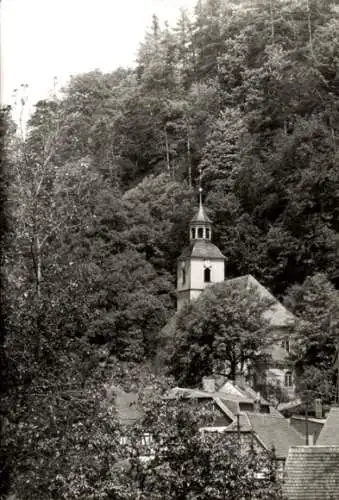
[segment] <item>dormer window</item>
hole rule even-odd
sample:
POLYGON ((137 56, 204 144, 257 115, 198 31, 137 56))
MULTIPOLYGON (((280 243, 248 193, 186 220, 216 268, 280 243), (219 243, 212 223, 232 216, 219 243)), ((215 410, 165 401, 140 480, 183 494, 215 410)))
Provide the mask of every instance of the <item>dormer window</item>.
POLYGON ((198 238, 201 238, 202 240, 203 236, 203 229, 204 228, 200 227, 198 229, 198 238))
POLYGON ((211 281, 211 269, 209 268, 205 268, 204 271, 204 282, 206 283, 210 283, 211 281))

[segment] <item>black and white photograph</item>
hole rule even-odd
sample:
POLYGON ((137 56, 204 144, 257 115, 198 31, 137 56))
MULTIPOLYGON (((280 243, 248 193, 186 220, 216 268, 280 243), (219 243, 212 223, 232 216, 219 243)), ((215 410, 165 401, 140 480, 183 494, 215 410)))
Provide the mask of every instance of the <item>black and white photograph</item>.
POLYGON ((0 469, 0 500, 339 500, 339 0, 0 0, 1 40, 1 154, 0 469))

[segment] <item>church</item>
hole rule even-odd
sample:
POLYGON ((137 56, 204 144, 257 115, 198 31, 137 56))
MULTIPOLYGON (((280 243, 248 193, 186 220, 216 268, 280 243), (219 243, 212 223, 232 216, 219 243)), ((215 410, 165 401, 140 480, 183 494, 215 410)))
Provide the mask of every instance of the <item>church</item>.
POLYGON ((264 391, 266 397, 272 396, 281 401, 286 401, 294 397, 293 373, 285 366, 290 346, 290 332, 295 320, 294 316, 262 285, 251 274, 230 279, 225 278, 225 258, 218 247, 212 243, 213 235, 213 229, 212 222, 205 212, 202 200, 202 191, 200 187, 199 200, 199 206, 189 225, 189 244, 182 252, 177 261, 177 312, 162 331, 162 341, 167 338, 167 342, 174 333, 177 314, 182 310, 185 305, 194 300, 202 294, 206 288, 222 282, 247 289, 254 289, 264 299, 269 299, 271 304, 263 314, 269 323, 272 340, 268 353, 271 359, 270 366, 260 373, 240 373, 239 377, 244 377, 254 390, 264 391))

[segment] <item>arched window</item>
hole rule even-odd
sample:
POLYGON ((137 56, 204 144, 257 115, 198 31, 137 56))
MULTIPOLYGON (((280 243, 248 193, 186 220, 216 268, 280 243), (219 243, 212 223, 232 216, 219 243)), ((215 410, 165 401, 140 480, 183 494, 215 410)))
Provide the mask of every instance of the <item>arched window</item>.
POLYGON ((208 283, 211 282, 211 269, 209 268, 205 268, 204 271, 204 282, 208 283))
POLYGON ((192 227, 191 232, 192 239, 195 239, 196 235, 196 230, 197 229, 193 228, 192 227))
POLYGON ((288 370, 285 374, 285 379, 284 384, 285 382, 285 387, 292 387, 293 383, 292 378, 292 373, 289 371, 288 370))
POLYGON ((186 282, 186 271, 183 267, 182 272, 182 284, 183 286, 186 282))
POLYGON ((203 228, 199 227, 198 230, 198 238, 203 238, 203 228))

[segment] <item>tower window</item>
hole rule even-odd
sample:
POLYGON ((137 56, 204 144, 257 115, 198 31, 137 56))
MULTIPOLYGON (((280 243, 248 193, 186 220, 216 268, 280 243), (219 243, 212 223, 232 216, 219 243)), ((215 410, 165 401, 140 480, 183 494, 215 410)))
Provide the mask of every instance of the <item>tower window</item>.
POLYGON ((289 371, 285 373, 285 379, 284 384, 285 382, 285 387, 292 387, 293 383, 292 385, 292 373, 289 371))
POLYGON ((290 350, 290 342, 289 338, 285 338, 282 342, 282 346, 289 354, 290 350))
POLYGON ((197 229, 193 228, 191 230, 192 239, 195 239, 196 235, 196 230, 197 229))
POLYGON ((204 282, 208 283, 211 282, 211 270, 210 268, 206 268, 205 270, 204 268, 204 282))
POLYGON ((198 228, 198 238, 203 238, 203 228, 198 228))
POLYGON ((182 284, 184 285, 186 282, 186 270, 184 269, 182 269, 182 284))
POLYGON ((210 239, 210 229, 208 228, 206 228, 206 239, 210 239))

